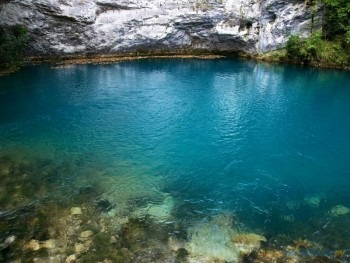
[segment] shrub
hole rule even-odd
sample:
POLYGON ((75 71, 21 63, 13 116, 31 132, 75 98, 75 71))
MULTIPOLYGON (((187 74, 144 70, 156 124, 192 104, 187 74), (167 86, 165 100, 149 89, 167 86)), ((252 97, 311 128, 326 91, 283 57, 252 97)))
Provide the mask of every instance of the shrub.
POLYGON ((290 36, 287 42, 286 49, 288 58, 292 60, 296 60, 301 61, 306 63, 311 61, 318 60, 320 54, 322 54, 324 46, 324 42, 322 39, 322 35, 321 31, 317 31, 313 33, 307 38, 303 38, 299 36, 295 35, 290 36))
POLYGON ((303 60, 304 59, 304 55, 302 53, 302 49, 304 45, 305 41, 304 39, 297 35, 294 35, 290 36, 287 42, 286 47, 287 55, 289 59, 299 60, 303 60))
POLYGON ((21 64, 26 46, 28 42, 28 33, 27 28, 21 25, 8 26, 0 25, 0 69, 7 69, 18 66, 21 64))
POLYGON ((308 60, 318 59, 320 54, 323 52, 324 46, 324 42, 322 39, 322 32, 320 31, 315 31, 317 32, 312 33, 310 37, 308 38, 307 39, 305 44, 306 54, 308 60))

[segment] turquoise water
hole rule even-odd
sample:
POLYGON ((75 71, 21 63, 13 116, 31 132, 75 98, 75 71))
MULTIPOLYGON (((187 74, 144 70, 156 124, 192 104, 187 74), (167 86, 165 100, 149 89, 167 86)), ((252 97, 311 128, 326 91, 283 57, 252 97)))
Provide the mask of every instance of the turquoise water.
MULTIPOLYGON (((0 210, 3 215, 0 229, 4 258, 23 257, 21 250, 13 248, 11 254, 8 247, 19 246, 30 240, 56 239, 54 233, 45 238, 21 229, 22 207, 35 203, 35 212, 49 205, 59 204, 62 210, 78 206, 82 207, 97 217, 116 218, 149 218, 166 237, 178 238, 191 256, 204 256, 190 245, 196 224, 203 224, 223 215, 231 217, 229 228, 246 233, 256 233, 267 238, 262 247, 284 249, 295 246, 292 255, 326 255, 333 258, 335 250, 344 250, 346 258, 350 248, 350 73, 346 72, 264 64, 229 59, 209 60, 155 60, 151 59, 106 65, 75 65, 64 68, 54 69, 47 65, 26 67, 11 75, 0 77, 0 154, 2 163, 10 163, 8 170, 3 172, 0 205, 0 210), (33 188, 27 195, 14 190, 23 188, 22 179, 33 188), (306 240, 313 245, 297 247, 296 240, 306 240), (5 239, 12 235, 17 237, 13 244, 7 245, 5 239)), ((26 211, 25 220, 37 218, 26 211)), ((36 229, 45 228, 40 222, 34 224, 36 229)), ((130 254, 135 253, 130 245, 130 254)), ((229 256, 221 260, 230 261, 229 256)))

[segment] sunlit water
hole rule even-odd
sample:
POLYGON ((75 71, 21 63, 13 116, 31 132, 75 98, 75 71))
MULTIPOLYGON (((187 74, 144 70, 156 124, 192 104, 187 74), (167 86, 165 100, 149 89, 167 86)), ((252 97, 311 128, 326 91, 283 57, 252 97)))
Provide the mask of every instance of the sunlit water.
POLYGON ((300 239, 313 242, 312 254, 333 255, 334 250, 350 250, 350 73, 346 72, 275 65, 271 66, 236 60, 175 60, 145 60, 124 62, 108 65, 79 65, 56 69, 46 65, 27 67, 11 75, 0 77, 0 156, 23 162, 30 162, 26 167, 36 172, 19 172, 12 166, 2 177, 1 213, 3 222, 0 226, 1 244, 9 235, 20 236, 28 240, 41 238, 19 233, 22 209, 30 204, 43 207, 49 203, 59 203, 64 199, 68 203, 67 208, 80 205, 76 198, 85 189, 98 188, 98 195, 89 201, 94 208, 99 200, 108 200, 110 207, 101 207, 110 216, 137 217, 149 216, 161 225, 179 224, 185 241, 197 223, 222 215, 229 215, 240 231, 257 233, 267 238, 267 246, 285 247, 300 239), (12 174, 24 174, 25 180, 40 180, 35 186, 38 190, 15 202, 7 200, 16 198, 15 189, 21 189, 21 180, 16 178, 17 188, 7 178, 12 174), (40 162, 53 163, 50 171, 36 179, 43 166, 40 162))

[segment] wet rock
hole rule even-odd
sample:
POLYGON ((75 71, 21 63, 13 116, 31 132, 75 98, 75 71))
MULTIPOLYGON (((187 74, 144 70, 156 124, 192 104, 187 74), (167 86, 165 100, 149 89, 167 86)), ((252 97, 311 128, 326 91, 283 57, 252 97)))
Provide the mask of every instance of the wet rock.
POLYGON ((41 242, 41 247, 48 249, 54 249, 56 247, 55 242, 55 241, 51 239, 49 240, 48 240, 41 242))
POLYGON ((84 244, 78 243, 77 242, 74 246, 74 247, 76 254, 80 254, 85 251, 85 247, 84 244))
POLYGON ((70 210, 70 214, 74 216, 77 215, 82 215, 82 211, 80 207, 72 207, 70 210))
POLYGON ((294 240, 293 242, 295 249, 295 250, 299 252, 302 249, 308 249, 312 247, 314 245, 311 242, 306 239, 297 239, 299 240, 294 240))
POLYGON ((110 243, 112 244, 116 244, 118 241, 116 237, 114 236, 113 235, 110 239, 110 243))
POLYGON ((189 252, 184 248, 179 248, 176 252, 176 256, 175 263, 179 263, 186 262, 187 260, 187 256, 188 258, 189 252))
POLYGON ((24 249, 36 251, 40 249, 40 244, 38 240, 35 240, 33 239, 29 241, 29 242, 24 245, 24 249))
POLYGON ((256 251, 260 248, 261 242, 266 242, 266 238, 260 235, 252 233, 242 233, 234 235, 231 237, 231 241, 234 247, 239 251, 241 255, 248 255, 254 251, 256 251))
POLYGON ((96 201, 96 204, 99 210, 101 210, 103 212, 107 212, 111 210, 116 205, 112 205, 111 202, 107 199, 103 199, 96 201))
POLYGON ((330 213, 331 215, 335 217, 345 215, 350 213, 350 208, 347 207, 343 205, 337 205, 333 207, 332 206, 330 213))
POLYGON ((255 255, 257 260, 264 262, 279 262, 285 255, 282 251, 278 250, 265 250, 261 249, 263 250, 259 250, 259 252, 255 255))
POLYGON ((8 237, 7 237, 4 242, 3 244, 5 248, 6 247, 13 243, 16 239, 16 236, 12 235, 8 237))
POLYGON ((337 259, 333 259, 326 256, 317 256, 313 258, 304 262, 308 263, 337 263, 342 262, 337 259))
POLYGON ((65 261, 67 263, 72 263, 76 262, 76 256, 77 255, 73 254, 69 256, 68 256, 65 261))
POLYGON ((85 240, 92 236, 93 232, 90 230, 89 230, 82 232, 80 235, 80 239, 85 240))

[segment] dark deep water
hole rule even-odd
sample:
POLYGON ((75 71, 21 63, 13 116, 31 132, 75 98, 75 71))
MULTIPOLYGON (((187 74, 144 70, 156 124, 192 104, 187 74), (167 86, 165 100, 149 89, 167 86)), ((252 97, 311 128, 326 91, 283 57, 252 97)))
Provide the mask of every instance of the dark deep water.
POLYGON ((350 251, 350 72, 261 64, 244 61, 224 59, 216 60, 155 60, 151 59, 107 65, 78 65, 54 70, 46 65, 27 67, 11 75, 0 77, 0 261, 8 262, 20 258, 26 262, 35 259, 65 261, 68 256, 75 256, 78 262, 98 262, 108 258, 114 262, 173 262, 205 262, 216 259, 229 262, 239 262, 243 254, 253 258, 266 256, 267 251, 282 251, 280 257, 306 260, 320 255, 348 263, 350 251), (251 243, 243 241, 237 243, 248 248, 248 252, 237 245, 236 235, 254 233, 266 238, 266 242, 260 242, 265 253, 249 253, 258 250, 260 240, 251 243))

